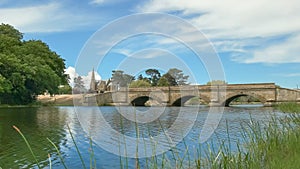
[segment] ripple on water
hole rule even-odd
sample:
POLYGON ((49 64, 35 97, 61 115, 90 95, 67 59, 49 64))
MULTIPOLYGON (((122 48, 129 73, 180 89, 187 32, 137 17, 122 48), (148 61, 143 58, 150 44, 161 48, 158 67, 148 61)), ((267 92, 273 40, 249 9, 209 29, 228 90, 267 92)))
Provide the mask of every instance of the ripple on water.
MULTIPOLYGON (((77 119, 73 107, 44 107, 36 109, 27 108, 19 109, 0 109, 0 166, 3 168, 29 168, 34 167, 35 163, 23 140, 16 131, 12 129, 12 125, 18 126, 22 131, 31 144, 33 150, 42 166, 48 166, 47 153, 51 154, 53 168, 62 168, 60 160, 56 154, 55 148, 48 142, 46 138, 50 139, 57 145, 69 168, 81 168, 81 163, 67 128, 68 123, 78 146, 81 151, 86 164, 89 164, 90 152, 89 153, 90 146, 88 136, 82 129, 77 119)), ((174 124, 175 120, 179 122, 178 127, 183 128, 185 123, 195 121, 194 126, 184 140, 178 144, 175 151, 182 152, 186 149, 186 144, 192 150, 198 147, 199 137, 208 114, 209 107, 191 107, 181 108, 181 111, 185 114, 181 118, 177 119, 180 108, 173 107, 167 107, 165 112, 159 117, 159 121, 157 120, 144 124, 138 124, 139 130, 139 136, 152 137, 159 135, 163 132, 162 128, 167 129, 174 124), (195 113, 198 115, 196 119, 193 118, 195 113)), ((225 108, 222 118, 213 136, 206 142, 209 143, 213 142, 213 146, 218 146, 222 140, 226 140, 229 136, 233 145, 241 140, 242 136, 239 134, 241 130, 241 123, 249 124, 251 119, 265 122, 270 121, 273 113, 277 116, 282 116, 282 114, 273 110, 272 108, 266 108, 254 107, 252 108, 225 108)), ((123 126, 120 125, 120 115, 115 107, 101 107, 101 112, 111 127, 120 132, 132 137, 136 137, 135 123, 122 117, 123 126)), ((96 145, 94 147, 96 161, 100 168, 118 168, 120 164, 120 158, 113 154, 107 152, 96 145)), ((96 118, 87 112, 88 108, 81 109, 86 112, 85 116, 91 120, 88 122, 95 122, 96 118)), ((179 138, 183 136, 181 132, 168 131, 173 138, 179 138)), ((120 141, 113 136, 108 144, 112 144, 120 141)), ((135 160, 129 159, 129 166, 135 167, 135 160)), ((166 138, 160 143, 165 146, 170 145, 166 138)), ((112 148, 118 149, 118 145, 112 145, 112 148)), ((208 147, 205 145, 201 145, 203 149, 208 147)), ((101 133, 107 131, 97 131, 101 133)), ((142 110, 148 108, 139 108, 142 110)))

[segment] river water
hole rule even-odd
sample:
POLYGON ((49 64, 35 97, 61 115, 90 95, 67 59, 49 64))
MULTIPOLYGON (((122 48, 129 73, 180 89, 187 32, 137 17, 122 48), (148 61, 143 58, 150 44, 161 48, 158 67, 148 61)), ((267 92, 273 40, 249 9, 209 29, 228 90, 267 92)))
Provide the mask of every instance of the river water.
MULTIPOLYGON (((64 168, 57 154, 55 149, 47 139, 48 138, 56 144, 68 168, 82 168, 82 163, 74 145, 73 141, 67 126, 69 126, 86 165, 89 169, 91 152, 89 135, 92 135, 93 143, 94 158, 97 164, 97 168, 121 168, 120 165, 125 163, 130 168, 134 168, 136 161, 134 158, 121 158, 110 151, 105 150, 101 145, 101 140, 97 137, 108 137, 103 140, 110 140, 111 149, 117 149, 122 146, 117 144, 110 134, 95 135, 85 132, 82 127, 82 123, 91 123, 93 128, 100 132, 105 133, 105 129, 97 127, 102 125, 96 117, 97 113, 102 113, 105 120, 110 127, 124 135, 132 137, 136 136, 148 138, 157 136, 162 131, 162 128, 168 128, 174 124, 178 116, 179 112, 184 112, 184 120, 178 122, 183 124, 186 123, 186 119, 193 118, 194 124, 182 141, 176 144, 176 148, 166 153, 172 154, 176 149, 176 153, 183 157, 187 149, 191 150, 189 158, 197 158, 195 155, 195 147, 201 147, 200 149, 203 153, 207 152, 207 142, 211 146, 212 150, 217 149, 221 141, 225 140, 225 144, 230 144, 231 151, 235 151, 237 142, 242 144, 245 140, 241 134, 242 129, 241 124, 245 126, 251 122, 251 120, 266 123, 274 116, 283 116, 283 114, 277 111, 272 108, 251 106, 247 107, 240 106, 225 108, 217 127, 212 136, 203 144, 199 144, 199 136, 202 128, 208 116, 209 107, 170 107, 164 108, 163 113, 159 117, 159 121, 153 121, 146 124, 138 124, 124 118, 119 113, 120 108, 116 107, 93 107, 92 109, 84 107, 80 109, 84 115, 79 116, 75 112, 74 107, 57 107, 23 108, 0 108, 0 168, 37 168, 35 161, 22 138, 12 127, 14 125, 20 129, 28 140, 36 157, 42 167, 49 168, 48 154, 51 154, 52 168, 64 168), (96 109, 101 110, 92 113, 89 111, 96 109), (82 122, 80 119, 85 116, 86 121, 82 122), (230 142, 227 141, 230 137, 230 142)), ((145 107, 138 107, 138 112, 147 112, 149 108, 145 107)), ((141 158, 140 163, 143 167, 146 158, 141 158)), ((179 137, 183 135, 182 133, 171 133, 179 137)), ((126 112, 126 106, 121 109, 126 112)), ((159 107, 153 110, 158 111, 159 107)))

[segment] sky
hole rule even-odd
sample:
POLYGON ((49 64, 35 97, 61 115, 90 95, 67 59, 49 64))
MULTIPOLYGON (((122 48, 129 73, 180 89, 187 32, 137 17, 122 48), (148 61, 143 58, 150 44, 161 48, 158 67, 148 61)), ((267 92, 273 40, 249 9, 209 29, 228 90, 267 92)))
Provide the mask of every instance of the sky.
POLYGON ((211 1, 191 0, 186 1, 180 0, 88 0, 83 1, 75 0, 41 0, 37 1, 31 0, 24 1, 20 0, 0 0, 0 23, 10 24, 23 33, 25 40, 38 39, 48 44, 51 49, 65 59, 66 71, 72 78, 78 75, 82 75, 87 86, 90 80, 91 70, 95 68, 97 79, 109 79, 112 70, 121 69, 130 74, 137 76, 149 68, 155 68, 165 72, 169 69, 174 67, 182 69, 184 73, 189 75, 191 84, 204 84, 211 80, 225 79, 228 83, 258 83, 273 82, 283 87, 290 88, 300 87, 300 0, 279 1, 263 0, 244 1, 238 0, 211 1))

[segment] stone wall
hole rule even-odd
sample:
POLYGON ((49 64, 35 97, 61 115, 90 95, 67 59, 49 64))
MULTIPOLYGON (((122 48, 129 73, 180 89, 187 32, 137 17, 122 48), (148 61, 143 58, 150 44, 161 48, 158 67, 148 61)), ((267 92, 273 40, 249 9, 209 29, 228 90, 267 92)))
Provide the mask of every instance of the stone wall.
POLYGON ((277 101, 280 102, 291 102, 296 101, 300 102, 300 92, 297 90, 282 88, 277 88, 277 101))
MULTIPOLYGON (((239 84, 217 85, 209 86, 211 85, 186 86, 164 87, 135 88, 121 88, 116 92, 110 92, 99 94, 95 96, 98 104, 102 105, 108 103, 113 103, 131 104, 132 101, 140 97, 148 97, 159 102, 160 103, 170 105, 181 100, 185 100, 187 98, 191 98, 196 96, 204 100, 208 103, 214 103, 211 105, 224 105, 232 100, 237 97, 242 96, 252 96, 260 100, 263 104, 267 105, 271 105, 276 102, 282 102, 300 100, 300 92, 295 90, 281 88, 277 88, 274 83, 258 83, 254 84, 239 84)), ((87 102, 89 103, 93 103, 93 98, 89 98, 87 102)))

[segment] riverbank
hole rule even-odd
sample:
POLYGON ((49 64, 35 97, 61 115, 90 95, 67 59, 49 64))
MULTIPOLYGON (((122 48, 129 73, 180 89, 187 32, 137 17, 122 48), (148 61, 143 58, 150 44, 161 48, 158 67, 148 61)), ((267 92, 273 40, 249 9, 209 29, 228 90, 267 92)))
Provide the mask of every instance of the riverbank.
POLYGON ((82 100, 84 96, 85 95, 79 94, 64 94, 62 95, 56 95, 52 96, 48 95, 40 95, 37 97, 37 101, 42 105, 46 106, 50 105, 49 106, 53 105, 54 106, 71 106, 75 105, 73 103, 74 100, 82 100))

